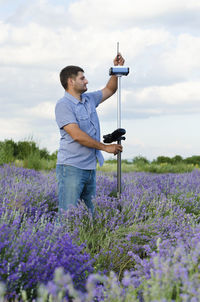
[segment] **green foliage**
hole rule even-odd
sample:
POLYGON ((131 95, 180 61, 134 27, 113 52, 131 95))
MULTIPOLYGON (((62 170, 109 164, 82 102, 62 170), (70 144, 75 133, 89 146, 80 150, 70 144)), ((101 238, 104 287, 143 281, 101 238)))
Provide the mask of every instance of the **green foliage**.
MULTIPOLYGON (((116 163, 114 162, 115 163, 110 163, 106 161, 105 162, 104 164, 101 168, 98 163, 97 166, 97 170, 104 172, 117 172, 117 161, 116 163)), ((127 172, 140 171, 140 168, 139 168, 131 163, 128 163, 128 164, 122 161, 122 166, 121 164, 122 172, 127 172)))
POLYGON ((117 159, 109 159, 105 161, 105 163, 110 164, 116 164, 117 163, 117 159))
POLYGON ((193 157, 189 157, 185 159, 184 158, 184 162, 188 164, 199 165, 200 167, 200 156, 191 156, 193 157))
POLYGON ((200 165, 200 156, 194 155, 196 156, 192 156, 184 159, 179 155, 177 155, 171 158, 166 156, 158 156, 156 160, 152 160, 154 161, 151 163, 158 164, 173 164, 171 165, 182 164, 180 163, 185 164, 196 165, 200 165))
POLYGON ((177 155, 172 158, 171 159, 172 164, 176 164, 181 163, 183 162, 183 158, 179 155, 177 155))
POLYGON ((155 173, 183 173, 190 172, 194 170, 194 166, 193 165, 189 165, 184 163, 177 163, 176 165, 174 164, 169 164, 165 163, 161 164, 152 163, 152 164, 144 166, 142 171, 146 172, 155 173))
POLYGON ((48 159, 49 157, 49 153, 47 149, 46 148, 42 148, 44 149, 39 150, 40 156, 42 158, 48 159))
POLYGON ((11 140, 5 140, 4 142, 0 142, 0 164, 2 164, 12 162, 14 161, 15 151, 16 153, 16 147, 13 141, 11 140))
MULTIPOLYGON (((159 173, 181 173, 190 172, 195 169, 193 168, 198 168, 198 167, 191 164, 182 163, 172 164, 162 163, 164 164, 158 164, 154 162, 147 164, 128 164, 122 163, 122 171, 123 173, 132 172, 139 172, 144 171, 142 172, 159 173)), ((101 167, 100 168, 98 164, 97 166, 97 170, 104 172, 117 172, 117 164, 112 164, 105 162, 103 166, 101 167)))
POLYGON ((25 159, 29 157, 31 155, 29 154, 34 154, 34 153, 39 150, 38 149, 35 142, 31 141, 19 141, 17 144, 17 151, 16 158, 19 159, 25 159))
POLYGON ((156 160, 153 161, 153 163, 159 164, 168 163, 166 164, 171 164, 172 162, 170 157, 162 156, 158 156, 156 160))
POLYGON ((136 156, 137 157, 134 157, 132 162, 134 162, 132 163, 138 165, 149 164, 149 161, 144 157, 140 156, 136 156))
POLYGON ((10 140, 6 140, 2 142, 0 140, 0 165, 7 163, 10 163, 14 162, 17 166, 21 166, 25 168, 33 169, 38 170, 45 170, 54 169, 56 166, 57 155, 57 151, 53 153, 52 152, 51 156, 46 148, 40 149, 39 148, 36 143, 32 140, 23 141, 15 142, 11 139, 10 140))
POLYGON ((40 153, 38 151, 30 153, 24 161, 24 168, 34 169, 36 170, 40 170, 41 166, 41 162, 40 153))
MULTIPOLYGON (((14 162, 18 166, 38 170, 48 170, 56 168, 57 155, 58 151, 54 151, 51 155, 46 148, 40 149, 36 143, 32 139, 23 141, 15 142, 11 139, 3 141, 4 142, 0 141, 0 165, 6 163, 10 163, 14 162)), ((195 168, 199 168, 200 164, 200 156, 195 155, 184 159, 179 155, 177 155, 171 158, 166 156, 159 156, 151 162, 146 158, 140 155, 135 157, 134 157, 132 161, 126 159, 122 159, 122 172, 139 172, 141 171, 153 173, 178 173, 191 172, 195 168)), ((106 160, 102 168, 97 163, 97 170, 104 172, 117 172, 117 158, 106 160)))
POLYGON ((172 158, 164 156, 161 156, 157 157, 157 159, 153 161, 154 163, 159 164, 172 164, 176 165, 177 164, 182 163, 184 162, 183 158, 179 155, 177 155, 173 157, 172 158))
MULTIPOLYGON (((107 164, 117 164, 117 159, 109 159, 104 162, 107 164)), ((123 159, 121 160, 122 164, 127 164, 127 165, 131 164, 131 161, 130 161, 126 159, 123 159)))
POLYGON ((57 158, 57 155, 58 151, 56 151, 52 153, 49 157, 50 160, 55 160, 56 162, 57 158))

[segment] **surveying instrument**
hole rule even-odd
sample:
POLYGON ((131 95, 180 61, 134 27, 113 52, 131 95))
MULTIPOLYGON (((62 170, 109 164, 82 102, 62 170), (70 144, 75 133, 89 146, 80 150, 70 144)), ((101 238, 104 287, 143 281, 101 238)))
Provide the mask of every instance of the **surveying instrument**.
MULTIPOLYGON (((111 143, 117 141, 118 144, 121 144, 121 141, 126 139, 123 135, 126 133, 126 129, 121 128, 121 77, 123 76, 127 76, 129 73, 129 68, 127 67, 116 65, 118 66, 111 67, 109 70, 109 75, 115 75, 117 78, 118 85, 117 98, 117 128, 113 133, 109 134, 103 136, 104 140, 102 141, 105 143, 111 143)), ((119 198, 121 194, 121 152, 118 152, 117 157, 117 197, 119 198)), ((117 57, 119 54, 119 42, 117 42, 117 57)))

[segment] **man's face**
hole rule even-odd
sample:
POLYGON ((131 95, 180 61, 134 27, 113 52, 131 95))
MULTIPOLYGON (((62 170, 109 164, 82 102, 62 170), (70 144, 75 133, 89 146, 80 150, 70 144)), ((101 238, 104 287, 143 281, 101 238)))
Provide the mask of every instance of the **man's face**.
POLYGON ((78 74, 73 80, 73 87, 76 92, 81 93, 85 93, 83 92, 87 91, 87 87, 88 81, 85 77, 83 72, 78 72, 78 74))

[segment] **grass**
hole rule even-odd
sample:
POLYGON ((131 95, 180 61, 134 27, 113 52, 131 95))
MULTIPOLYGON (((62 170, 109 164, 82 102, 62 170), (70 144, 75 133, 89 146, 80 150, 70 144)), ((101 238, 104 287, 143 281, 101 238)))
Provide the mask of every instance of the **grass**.
MULTIPOLYGON (((184 173, 193 171, 195 169, 199 169, 198 165, 182 163, 173 164, 169 164, 165 163, 161 164, 150 163, 146 164, 136 164, 132 163, 128 164, 126 163, 122 163, 121 168, 123 173, 134 172, 140 172, 161 173, 184 173)), ((97 166, 97 170, 99 171, 106 172, 117 172, 117 164, 105 162, 103 166, 101 168, 98 164, 97 166)))
POLYGON ((18 167, 26 168, 29 169, 33 169, 39 171, 43 171, 48 170, 46 171, 52 170, 56 168, 56 160, 49 160, 42 158, 40 158, 36 155, 31 155, 26 159, 22 160, 18 160, 18 159, 14 161, 14 164, 18 167))
MULTIPOLYGON (((200 169, 199 165, 189 164, 183 163, 171 164, 163 163, 159 164, 153 163, 128 163, 122 162, 121 167, 122 173, 137 172, 162 173, 184 173, 193 171, 195 169, 200 169)), ((43 158, 39 158, 37 155, 31 154, 27 159, 21 160, 15 160, 14 163, 16 166, 30 169, 46 171, 52 170, 56 168, 56 160, 48 160, 43 158)), ((107 162, 105 161, 103 166, 101 168, 98 163, 97 166, 97 171, 106 172, 116 172, 117 174, 117 163, 113 163, 107 162)))

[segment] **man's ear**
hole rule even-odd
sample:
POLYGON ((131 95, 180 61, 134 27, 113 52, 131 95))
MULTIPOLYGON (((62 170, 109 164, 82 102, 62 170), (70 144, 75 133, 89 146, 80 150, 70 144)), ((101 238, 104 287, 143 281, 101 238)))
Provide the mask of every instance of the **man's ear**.
POLYGON ((72 87, 74 83, 74 79, 71 77, 69 78, 68 79, 68 87, 72 87))

